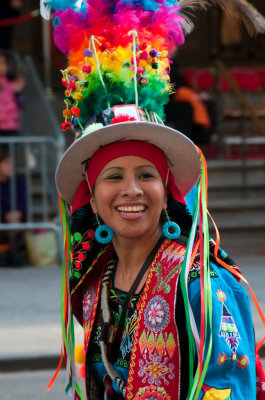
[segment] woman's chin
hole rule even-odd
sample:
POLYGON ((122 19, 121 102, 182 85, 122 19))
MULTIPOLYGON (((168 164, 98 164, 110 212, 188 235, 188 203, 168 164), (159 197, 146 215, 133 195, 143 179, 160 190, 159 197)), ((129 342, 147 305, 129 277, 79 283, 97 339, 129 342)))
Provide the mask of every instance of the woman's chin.
POLYGON ((151 234, 150 235, 150 230, 142 229, 124 229, 124 230, 117 232, 114 233, 114 238, 118 239, 117 240, 117 241, 122 240, 129 240, 133 241, 146 240, 144 239, 149 240, 150 236, 153 237, 159 236, 160 232, 154 232, 151 234))

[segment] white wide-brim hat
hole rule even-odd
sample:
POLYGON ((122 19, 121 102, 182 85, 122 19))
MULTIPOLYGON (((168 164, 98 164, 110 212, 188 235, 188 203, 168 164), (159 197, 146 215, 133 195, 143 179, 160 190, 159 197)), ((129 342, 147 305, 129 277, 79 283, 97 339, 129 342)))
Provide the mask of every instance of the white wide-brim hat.
POLYGON ((181 133, 167 126, 150 122, 124 122, 102 127, 87 134, 76 140, 67 150, 60 161, 56 171, 56 182, 58 190, 63 198, 72 205, 77 188, 85 176, 86 160, 90 159, 93 155, 100 147, 119 141, 130 140, 145 141, 159 148, 165 155, 168 161, 169 168, 173 175, 176 184, 184 196, 188 193, 196 183, 200 175, 201 166, 199 153, 196 147, 191 140, 181 133))

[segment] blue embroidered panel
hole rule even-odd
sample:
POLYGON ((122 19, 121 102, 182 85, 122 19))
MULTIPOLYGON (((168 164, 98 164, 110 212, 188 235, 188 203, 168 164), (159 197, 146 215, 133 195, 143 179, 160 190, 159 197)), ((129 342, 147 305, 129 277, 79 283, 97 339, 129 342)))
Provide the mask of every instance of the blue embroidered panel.
MULTIPOLYGON (((211 279, 213 310, 212 322, 213 324, 213 347, 209 367, 204 382, 205 383, 199 397, 199 400, 205 399, 206 395, 222 399, 227 400, 236 400, 241 399, 256 400, 255 355, 255 344, 254 331, 249 302, 246 292, 237 280, 224 268, 211 263, 211 267, 216 273, 215 279, 211 279)), ((198 329, 200 324, 200 279, 194 279, 189 286, 189 292, 191 303, 198 329)))

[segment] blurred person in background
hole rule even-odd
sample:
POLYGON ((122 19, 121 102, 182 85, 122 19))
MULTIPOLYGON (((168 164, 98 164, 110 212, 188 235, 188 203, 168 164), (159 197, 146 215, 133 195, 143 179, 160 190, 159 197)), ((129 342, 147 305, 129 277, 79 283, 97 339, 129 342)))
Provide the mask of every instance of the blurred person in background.
POLYGON ((171 95, 170 100, 165 108, 166 116, 166 123, 175 129, 183 133, 197 145, 207 154, 207 147, 210 143, 212 135, 214 131, 216 123, 215 110, 215 103, 208 93, 197 93, 194 89, 190 87, 175 60, 170 68, 170 81, 173 86, 174 94, 171 95))
POLYGON ((20 103, 20 99, 19 97, 25 85, 25 80, 21 73, 18 72, 16 67, 14 58, 11 53, 6 51, 0 50, 0 136, 4 136, 15 135, 19 133, 20 127, 20 112, 19 108, 21 104, 20 103))
MULTIPOLYGON (((2 147, 0 150, 0 223, 20 223, 25 220, 26 212, 26 185, 22 176, 18 175, 14 172, 14 166, 7 147, 2 147), (15 195, 14 204, 15 208, 12 208, 12 200, 11 196, 12 190, 12 177, 14 180, 14 188, 15 195)), ((22 264, 22 254, 25 249, 24 234, 21 230, 14 230, 10 231, 4 230, 0 231, 0 266, 18 266, 22 264)))

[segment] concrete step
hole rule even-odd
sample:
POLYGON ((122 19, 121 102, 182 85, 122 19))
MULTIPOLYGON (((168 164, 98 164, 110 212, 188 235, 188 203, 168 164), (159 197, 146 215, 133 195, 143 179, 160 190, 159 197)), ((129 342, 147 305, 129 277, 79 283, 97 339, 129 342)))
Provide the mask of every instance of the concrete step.
POLYGON ((245 165, 249 171, 252 170, 261 169, 261 168, 265 169, 265 159, 251 160, 247 160, 244 162, 241 160, 232 160, 218 159, 212 160, 212 159, 207 161, 208 171, 215 172, 236 170, 241 171, 243 166, 245 165))
MULTIPOLYGON (((245 170, 242 170, 242 160, 209 160, 208 165, 209 191, 209 199, 208 208, 218 227, 221 237, 221 246, 227 251, 232 254, 260 254, 265 251, 265 160, 247 160, 245 166, 245 170)), ((212 224, 209 221, 210 235, 215 239, 215 232, 212 224)))
POLYGON ((215 220, 216 218, 221 224, 223 220, 232 220, 239 221, 237 220, 247 219, 249 224, 251 224, 251 220, 257 218, 261 216, 265 216, 265 201, 264 197, 260 198, 238 198, 230 199, 232 198, 224 199, 211 199, 208 204, 209 211, 215 220))
MULTIPOLYGON (((219 216, 213 216, 214 220, 218 227, 224 231, 239 231, 237 230, 251 232, 254 230, 264 230, 265 233, 265 215, 260 214, 255 217, 249 218, 251 217, 247 214, 245 215, 239 215, 233 216, 233 218, 229 217, 229 216, 225 218, 224 217, 220 218, 217 217, 219 216)), ((264 251, 265 249, 265 242, 264 244, 264 251)))
MULTIPOLYGON (((247 232, 243 230, 238 229, 236 232, 235 230, 227 231, 219 227, 220 240, 221 238, 220 246, 233 258, 239 255, 244 256, 253 255, 264 256, 265 248, 265 230, 258 230, 255 232, 247 232)), ((210 236, 215 240, 215 233, 210 229, 210 236)), ((265 260, 264 262, 264 268, 265 266, 265 260)))
POLYGON ((238 160, 233 161, 223 160, 212 160, 208 162, 208 166, 209 190, 215 190, 224 186, 230 188, 236 185, 237 188, 240 188, 246 181, 246 185, 252 189, 258 186, 265 186, 265 162, 262 160, 256 160, 246 161, 245 164, 238 160))

